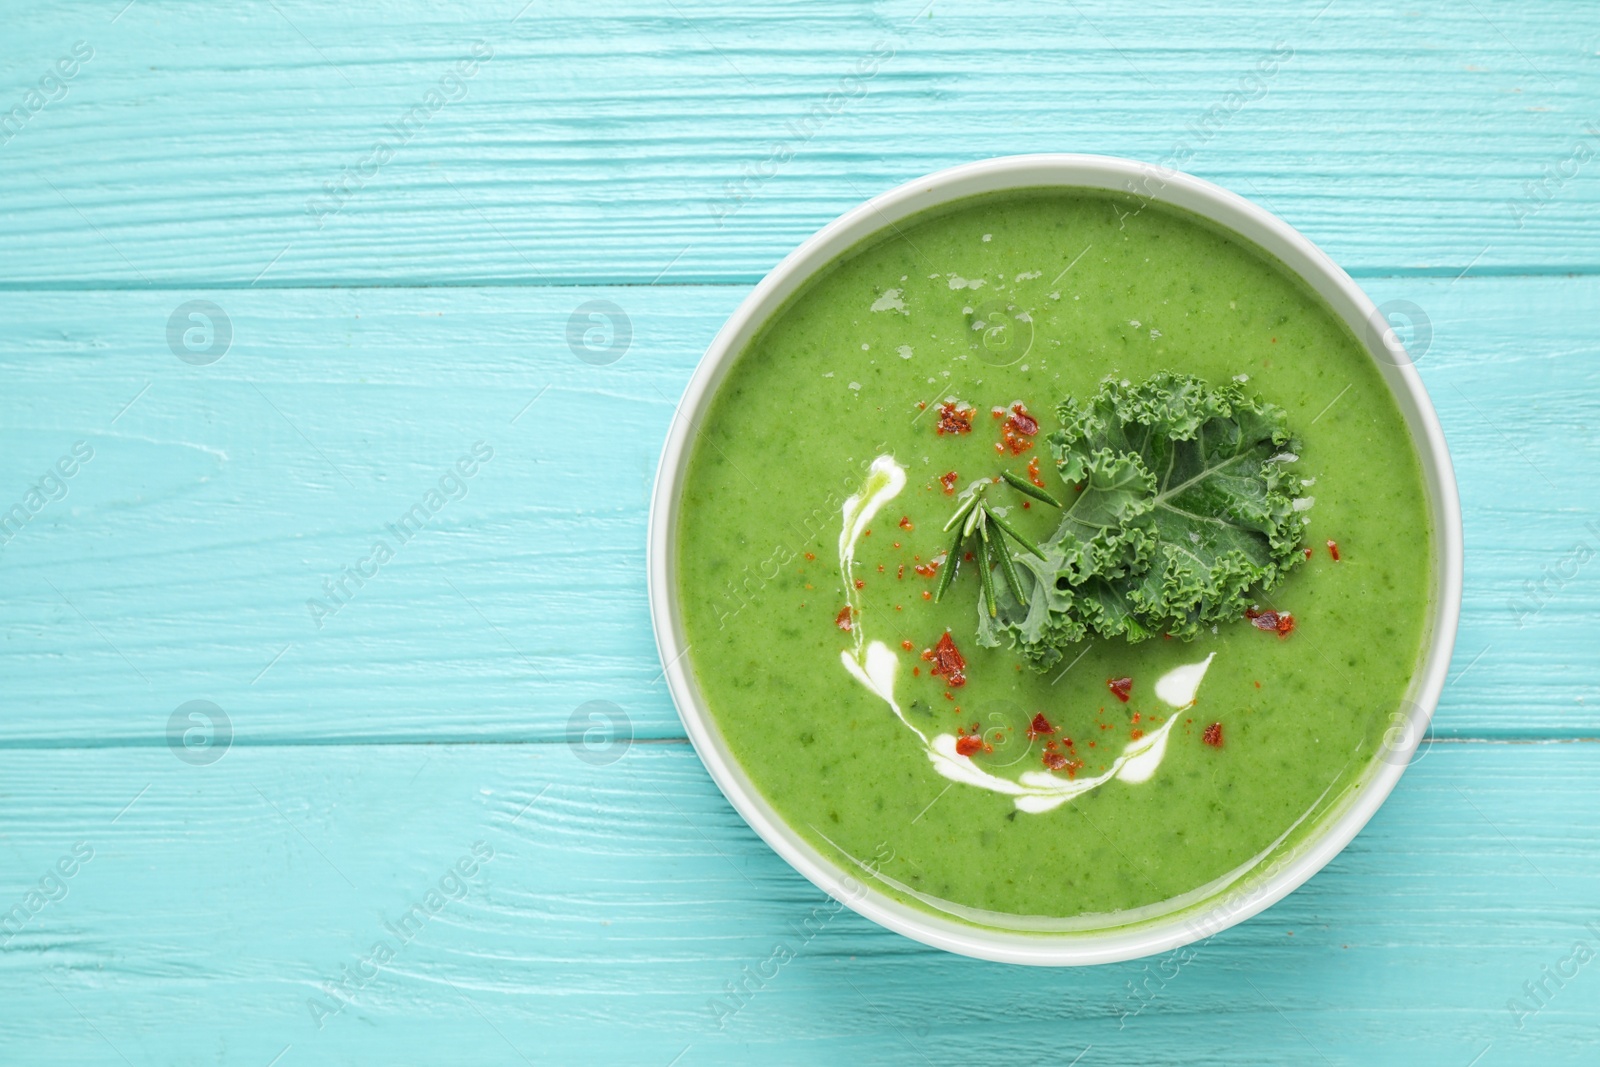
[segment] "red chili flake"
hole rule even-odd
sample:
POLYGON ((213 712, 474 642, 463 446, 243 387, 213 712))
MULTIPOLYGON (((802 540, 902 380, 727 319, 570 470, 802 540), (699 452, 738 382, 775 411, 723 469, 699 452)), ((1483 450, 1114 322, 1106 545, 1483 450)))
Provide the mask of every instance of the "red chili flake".
POLYGON ((962 687, 966 682, 965 670, 966 662, 956 647, 947 630, 940 638, 933 649, 924 652, 923 657, 935 663, 930 673, 936 676, 942 675, 947 677, 952 687, 962 687))
POLYGON ((1265 632, 1275 632, 1281 637, 1285 637, 1295 629, 1295 624, 1291 613, 1280 613, 1272 611, 1260 612, 1250 608, 1246 612, 1246 617, 1257 628, 1265 632))
POLYGON ((1037 713, 1033 718, 1027 733, 1030 741, 1044 735, 1053 734, 1055 731, 1043 713, 1037 713))
POLYGON ((885 569, 885 565, 881 563, 877 565, 877 570, 879 573, 883 573, 885 569))
POLYGON ((991 416, 996 419, 1000 419, 1006 415, 1006 411, 1004 407, 996 406, 991 409, 991 416))
POLYGON ((1031 482, 1040 488, 1044 487, 1044 483, 1040 475, 1040 471, 1037 456, 1030 458, 1027 468, 1027 473, 1031 482))
POLYGON ((1261 689, 1261 684, 1258 680, 1254 682, 1254 688, 1261 689))
POLYGON ((915 564, 913 568, 916 573, 924 577, 930 578, 934 576, 943 561, 943 557, 933 559, 926 563, 919 564, 915 564))
POLYGON ((1141 713, 1135 712, 1132 717, 1132 722, 1136 724, 1141 721, 1141 713))
POLYGON ((939 480, 943 488, 944 493, 952 495, 955 491, 955 487, 959 477, 957 471, 952 470, 941 476, 939 480))
POLYGON ((857 590, 864 589, 866 583, 864 579, 856 579, 854 584, 857 590))
POLYGON ((1313 552, 1312 548, 1308 546, 1304 550, 1304 557, 1308 560, 1313 556, 1313 552))
POLYGON ((1042 761, 1046 767, 1053 771, 1066 771, 1070 777, 1075 777, 1076 772, 1083 766, 1082 760, 1072 759, 1055 752, 1044 752, 1042 761))
POLYGON ((902 516, 898 524, 899 527, 908 531, 914 529, 914 526, 908 516, 902 516))
POLYGON ((917 410, 925 410, 927 406, 927 401, 920 401, 916 404, 917 410))
POLYGON ((902 640, 902 648, 907 651, 911 651, 914 647, 912 642, 909 640, 902 640))
POLYGON ((1325 543, 1334 562, 1339 562, 1341 558, 1337 543, 1333 540, 1329 540, 1325 543))
POLYGON ((913 667, 913 676, 920 676, 920 667, 913 667))
POLYGON ((971 562, 974 558, 973 553, 969 551, 963 554, 963 562, 971 562))
POLYGON ((853 629, 854 610, 848 604, 837 615, 835 621, 837 627, 841 630, 848 632, 853 629))
POLYGON ((892 543, 892 547, 898 549, 902 547, 900 542, 896 541, 892 543))
POLYGON ((872 531, 870 528, 863 530, 863 536, 870 536, 872 531))
POLYGON ((928 600, 932 600, 932 595, 931 591, 923 590, 922 595, 923 599, 928 600))
POLYGON ((807 552, 804 557, 809 561, 814 561, 816 557, 813 553, 807 552))
MULTIPOLYGON (((1002 442, 996 446, 998 451, 1003 451, 1008 447, 1014 455, 1018 455, 1034 446, 1030 438, 1038 432, 1039 424, 1027 411, 1024 404, 1019 401, 1012 405, 1011 411, 1002 429, 1002 442)), ((996 408, 996 418, 1001 413, 996 408)))
POLYGON ((1223 747, 1223 730, 1221 722, 1213 722, 1203 732, 1202 739, 1205 744, 1215 748, 1223 747))
MULTIPOLYGON (((956 747, 958 754, 970 756, 980 750, 987 753, 992 752, 992 746, 983 740, 979 724, 973 722, 969 733, 966 728, 958 727, 958 738, 956 747)), ((960 711, 959 706, 956 711, 960 711)))
POLYGON ((897 580, 903 580, 903 575, 905 566, 903 563, 898 565, 897 570, 897 580))
POLYGON ((1131 740, 1140 740, 1144 735, 1144 731, 1136 728, 1131 731, 1130 736, 1131 740))
POLYGON ((972 430, 972 421, 975 409, 956 400, 951 399, 942 403, 939 409, 939 418, 935 432, 940 435, 951 434, 966 434, 972 430))
POLYGON ((1106 684, 1112 693, 1123 703, 1128 703, 1133 683, 1131 677, 1124 677, 1115 679, 1108 679, 1106 684))

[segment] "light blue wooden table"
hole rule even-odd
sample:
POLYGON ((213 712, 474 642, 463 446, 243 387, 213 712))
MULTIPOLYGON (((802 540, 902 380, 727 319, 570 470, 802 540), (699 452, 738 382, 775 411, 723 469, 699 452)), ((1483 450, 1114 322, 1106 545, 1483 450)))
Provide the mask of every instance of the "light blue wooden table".
POLYGON ((149 0, 76 1, 0 8, 0 572, 0 1063, 19 1064, 803 1063, 1594 1064, 1600 1055, 1600 585, 1600 341, 1600 8, 1577 2, 1296 0, 1245 16, 1234 3, 621 2, 248 2, 220 7, 149 0), (767 850, 720 797, 687 743, 659 676, 642 581, 647 492, 674 401, 710 337, 755 281, 797 241, 857 201, 909 178, 974 157, 1070 150, 1172 159, 1281 213, 1349 269, 1377 300, 1414 304, 1411 340, 1454 453, 1465 511, 1467 589, 1453 678, 1417 763, 1367 830, 1319 876, 1275 908, 1175 959, 1055 972, 977 963, 921 947, 839 909, 767 850), (420 503, 432 516, 402 539, 387 530, 420 503))

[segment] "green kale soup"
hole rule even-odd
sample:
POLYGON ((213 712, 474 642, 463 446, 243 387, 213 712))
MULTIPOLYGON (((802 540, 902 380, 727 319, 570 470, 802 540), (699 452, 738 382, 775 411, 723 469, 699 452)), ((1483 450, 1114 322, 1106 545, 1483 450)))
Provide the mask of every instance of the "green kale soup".
POLYGON ((714 722, 750 779, 784 820, 826 856, 906 904, 982 926, 1047 933, 1125 926, 1207 901, 1304 840, 1371 770, 1421 657, 1431 608, 1432 532, 1418 458, 1398 407, 1363 345, 1301 281, 1254 246, 1184 213, 1092 190, 1046 189, 969 199, 885 229, 818 274, 769 321, 728 372, 699 428, 683 489, 676 572, 692 671, 714 722))

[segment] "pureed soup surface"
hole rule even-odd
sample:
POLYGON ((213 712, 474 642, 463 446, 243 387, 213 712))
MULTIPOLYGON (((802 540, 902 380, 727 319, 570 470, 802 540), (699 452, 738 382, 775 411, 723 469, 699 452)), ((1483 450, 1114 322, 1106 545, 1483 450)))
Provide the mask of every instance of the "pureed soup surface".
MULTIPOLYGON (((1110 194, 1068 188, 974 198, 883 231, 822 272, 772 319, 729 372, 700 428, 683 490, 677 568, 690 663, 714 720, 741 766, 784 820, 845 869, 912 905, 991 927, 1041 931, 1098 928, 1151 918, 1208 898, 1302 837, 1368 771, 1418 664, 1431 597, 1431 533, 1419 463, 1398 409, 1369 356, 1336 316, 1275 260, 1191 216, 1110 194), (1188 640, 1086 639, 1040 674, 1008 647, 982 648, 976 640, 981 582, 968 562, 939 602, 932 598, 956 500, 940 477, 955 470, 957 487, 1038 461, 1039 480, 1059 499, 1070 500, 1047 443, 1062 398, 1090 399, 1106 377, 1139 382, 1167 370, 1223 384, 1245 375, 1246 389, 1283 408, 1301 444, 1295 470, 1309 558, 1258 603, 1295 620, 1286 636, 1242 618, 1188 640), (841 564, 845 509, 866 490, 879 505, 841 564), (947 630, 965 661, 963 686, 923 657, 947 630), (975 408, 971 433, 937 433, 942 404, 952 397, 975 408), (1022 400, 1039 430, 1001 441, 1008 420, 991 414, 1022 400), (1028 734, 1041 712, 1054 733, 1028 734), (1131 678, 1125 703, 1110 683, 1131 678), (1074 761, 1052 771, 1050 750, 1074 761)), ((1061 513, 999 484, 987 492, 1033 540, 1049 538, 1061 513)))

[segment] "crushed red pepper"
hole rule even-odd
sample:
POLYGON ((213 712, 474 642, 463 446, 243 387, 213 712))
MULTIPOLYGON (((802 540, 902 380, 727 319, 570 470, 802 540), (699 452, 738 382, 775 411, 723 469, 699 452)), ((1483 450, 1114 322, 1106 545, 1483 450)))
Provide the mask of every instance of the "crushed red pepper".
POLYGON ((939 419, 936 425, 936 433, 942 436, 946 434, 963 434, 970 433, 972 428, 972 420, 976 410, 972 407, 952 398, 942 403, 939 409, 939 419))
POLYGON ((1281 613, 1272 611, 1260 612, 1252 608, 1246 611, 1246 617, 1256 628, 1265 632, 1276 632, 1280 638, 1287 637, 1295 628, 1295 624, 1292 614, 1285 612, 1281 613))
POLYGON ((1030 480, 1034 485, 1043 488, 1045 484, 1040 475, 1040 471, 1037 456, 1030 458, 1027 468, 1027 473, 1030 480))
POLYGON ((951 470, 939 478, 945 494, 953 494, 959 477, 957 470, 951 470))
POLYGON ((1042 763, 1051 771, 1065 771, 1071 777, 1075 777, 1076 772, 1083 766, 1083 761, 1069 758, 1057 752, 1047 751, 1042 756, 1042 763))
POLYGON ((1125 703, 1129 701, 1133 683, 1131 677, 1124 677, 1115 679, 1108 679, 1106 683, 1109 689, 1121 702, 1125 703))
POLYGON ((1223 730, 1221 722, 1214 722, 1204 729, 1202 737, 1203 742, 1210 747, 1219 748, 1223 747, 1223 730))
POLYGON ((1039 422, 1031 416, 1022 402, 1018 401, 1013 404, 1008 422, 1015 431, 1030 437, 1036 435, 1039 430, 1039 422))
POLYGON ((993 751, 992 746, 984 741, 978 723, 973 723, 970 735, 965 728, 958 727, 958 736, 956 744, 956 750, 959 755, 970 757, 980 751, 988 753, 993 751))
MULTIPOLYGON (((1002 442, 996 449, 1002 451, 1008 447, 1013 455, 1018 455, 1032 448, 1034 443, 1031 439, 1039 431, 1039 423, 1027 411, 1025 406, 1020 400, 1013 404, 1002 429, 1002 442)), ((1000 415, 1000 411, 996 408, 996 418, 1000 415)))
POLYGON ((908 516, 902 516, 898 524, 899 527, 908 531, 914 529, 914 526, 908 516))
POLYGON ((902 648, 907 651, 911 651, 914 647, 912 642, 909 640, 902 640, 902 648))
POLYGON ((1328 549, 1331 557, 1334 562, 1341 562, 1341 557, 1340 552, 1336 542, 1330 539, 1326 543, 1328 549))
POLYGON ((932 649, 925 650, 922 655, 923 659, 935 663, 929 672, 935 676, 946 676, 951 687, 960 687, 966 684, 965 666, 966 662, 956 647, 950 634, 947 630, 932 649))
POLYGON ((927 563, 915 564, 913 568, 916 573, 924 577, 930 578, 934 576, 943 561, 942 557, 928 561, 927 563))
POLYGON ((859 590, 864 589, 866 583, 864 579, 856 579, 854 584, 856 589, 859 590))
POLYGON ((1033 718, 1027 733, 1029 740, 1034 740, 1041 736, 1056 732, 1042 712, 1036 714, 1033 718))
POLYGON ((848 632, 853 629, 854 609, 847 605, 836 615, 835 624, 840 630, 848 632))

